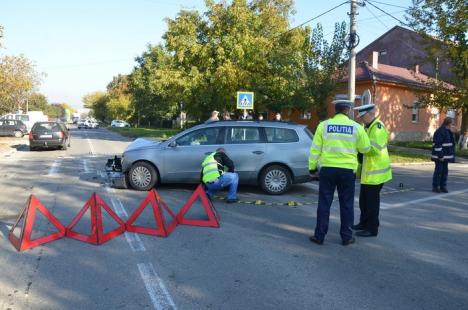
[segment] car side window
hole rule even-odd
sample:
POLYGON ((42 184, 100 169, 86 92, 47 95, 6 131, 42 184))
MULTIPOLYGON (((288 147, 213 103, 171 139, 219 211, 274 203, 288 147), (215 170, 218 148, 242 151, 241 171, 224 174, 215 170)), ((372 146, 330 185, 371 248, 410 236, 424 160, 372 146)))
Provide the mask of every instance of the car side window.
POLYGON ((215 128, 206 128, 197 130, 189 133, 181 137, 176 140, 177 145, 181 146, 196 145, 213 145, 218 144, 217 141, 220 130, 219 126, 215 128))
POLYGON ((260 134, 260 131, 258 127, 229 127, 226 131, 226 138, 225 140, 227 144, 242 144, 257 143, 261 143, 262 141, 260 134))
POLYGON ((265 130, 267 138, 268 143, 287 143, 298 142, 299 138, 295 130, 291 129, 284 128, 280 128, 266 127, 265 130))

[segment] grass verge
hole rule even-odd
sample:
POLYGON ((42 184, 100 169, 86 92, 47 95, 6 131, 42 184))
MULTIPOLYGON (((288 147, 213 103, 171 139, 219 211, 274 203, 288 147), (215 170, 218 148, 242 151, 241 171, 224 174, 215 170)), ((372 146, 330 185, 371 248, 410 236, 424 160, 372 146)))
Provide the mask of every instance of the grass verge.
POLYGON ((124 128, 108 127, 108 129, 117 132, 122 135, 125 136, 134 138, 147 137, 163 139, 167 139, 181 131, 176 129, 154 128, 124 128))
POLYGON ((399 151, 390 151, 390 157, 391 163, 410 163, 425 162, 429 162, 430 158, 426 155, 417 154, 413 154, 399 151))
MULTIPOLYGON (((432 150, 432 142, 430 141, 394 141, 396 142, 391 142, 391 145, 399 146, 404 147, 411 148, 428 150, 432 150)), ((457 147, 455 151, 456 155, 456 156, 460 156, 466 158, 468 158, 468 149, 466 150, 461 150, 457 147)))

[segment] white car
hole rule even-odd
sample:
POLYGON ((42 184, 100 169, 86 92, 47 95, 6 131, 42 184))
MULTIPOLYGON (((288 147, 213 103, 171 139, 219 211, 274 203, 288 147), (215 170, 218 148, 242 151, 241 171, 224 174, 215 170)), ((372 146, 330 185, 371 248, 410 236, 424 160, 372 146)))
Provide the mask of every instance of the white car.
POLYGON ((113 120, 111 123, 111 127, 130 127, 129 123, 126 122, 122 120, 113 120))

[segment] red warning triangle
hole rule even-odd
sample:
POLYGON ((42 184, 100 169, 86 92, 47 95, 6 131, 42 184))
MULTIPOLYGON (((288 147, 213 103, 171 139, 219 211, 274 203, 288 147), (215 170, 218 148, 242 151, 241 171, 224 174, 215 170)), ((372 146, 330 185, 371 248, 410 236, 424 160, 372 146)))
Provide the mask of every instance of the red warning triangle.
POLYGON ((112 239, 121 234, 125 231, 125 223, 117 215, 100 197, 97 193, 93 192, 90 198, 68 226, 66 228, 66 236, 70 238, 93 244, 98 245, 102 244, 112 239), (83 216, 88 209, 90 209, 91 215, 91 235, 86 235, 73 231, 73 229, 83 216), (102 219, 102 210, 103 208, 120 226, 105 234, 104 235, 102 219))
POLYGON ((15 223, 9 233, 9 240, 18 251, 23 251, 35 247, 39 245, 59 239, 65 236, 65 228, 55 216, 33 195, 31 195, 20 213, 15 223), (35 219, 36 210, 38 210, 57 228, 57 232, 31 240, 31 237, 35 219), (23 218, 24 222, 19 238, 14 235, 14 230, 18 225, 23 218))
POLYGON ((126 224, 127 231, 145 234, 158 236, 163 237, 167 237, 174 229, 178 225, 177 220, 175 215, 172 211, 161 198, 155 189, 152 189, 144 200, 131 216, 129 218, 126 224), (151 205, 156 224, 156 228, 132 225, 137 218, 148 205, 151 205), (169 215, 172 219, 172 224, 166 227, 166 221, 162 210, 166 210, 169 215))
POLYGON ((214 227, 219 228, 219 217, 213 205, 207 196, 204 189, 202 185, 200 184, 189 199, 184 205, 177 215, 177 221, 179 224, 186 225, 198 226, 209 227, 214 227), (200 198, 206 213, 208 217, 208 220, 189 219, 185 219, 184 216, 187 212, 193 205, 197 198, 200 198))

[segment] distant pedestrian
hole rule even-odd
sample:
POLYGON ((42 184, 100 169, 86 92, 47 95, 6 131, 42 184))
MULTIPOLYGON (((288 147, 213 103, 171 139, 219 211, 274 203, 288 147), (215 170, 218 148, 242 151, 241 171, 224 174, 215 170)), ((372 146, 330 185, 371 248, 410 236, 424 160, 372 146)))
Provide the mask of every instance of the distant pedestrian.
POLYGON ((455 162, 455 142, 453 134, 450 128, 453 126, 454 120, 450 117, 446 117, 440 127, 435 132, 433 136, 432 159, 435 163, 435 167, 432 184, 432 191, 438 193, 442 192, 447 193, 448 162, 452 163, 455 162))
POLYGON ((355 242, 352 231, 354 216, 354 200, 356 171, 358 166, 357 152, 366 153, 371 149, 369 139, 363 127, 354 121, 350 119, 348 115, 354 102, 346 100, 336 100, 335 105, 335 117, 322 122, 318 126, 310 149, 309 164, 309 173, 314 176, 319 168, 319 195, 317 211, 317 219, 314 236, 308 238, 315 243, 321 245, 328 231, 330 208, 333 202, 335 189, 337 189, 339 198, 341 227, 340 232, 343 247, 355 242))
POLYGON ((219 116, 218 118, 219 112, 215 110, 213 112, 212 110, 211 117, 204 123, 210 123, 212 122, 219 121, 219 116))
POLYGON ((380 199, 380 192, 384 184, 392 179, 392 174, 387 146, 388 142, 388 132, 382 122, 375 116, 375 104, 369 104, 353 108, 358 112, 356 119, 362 120, 365 126, 365 129, 369 137, 371 148, 369 152, 365 154, 359 154, 358 156, 360 163, 360 171, 357 172, 360 177, 360 193, 359 197, 360 217, 359 223, 351 227, 355 230, 359 230, 356 235, 362 237, 374 237, 378 235, 379 221, 380 199))
POLYGON ((274 121, 282 121, 282 117, 280 113, 279 112, 275 114, 275 118, 274 121))
POLYGON ((241 115, 239 119, 242 120, 251 120, 253 119, 251 115, 246 111, 248 110, 244 110, 242 115, 241 115))
POLYGON ((227 111, 226 110, 223 114, 223 120, 231 120, 231 117, 229 112, 227 111))

